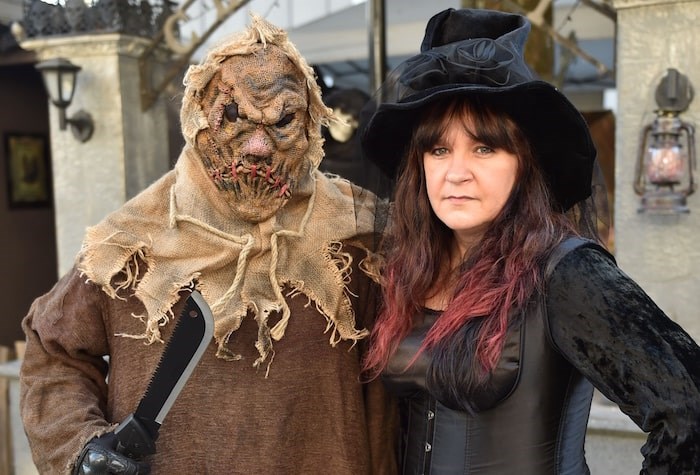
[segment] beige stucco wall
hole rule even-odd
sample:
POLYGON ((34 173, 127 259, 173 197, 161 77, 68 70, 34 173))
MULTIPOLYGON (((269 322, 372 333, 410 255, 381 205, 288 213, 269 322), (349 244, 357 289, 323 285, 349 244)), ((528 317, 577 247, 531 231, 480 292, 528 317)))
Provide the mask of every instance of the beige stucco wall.
MULTIPOLYGON (((62 56, 82 68, 78 75, 74 100, 67 110, 68 118, 82 109, 92 114, 95 125, 94 136, 84 144, 75 139, 69 128, 62 132, 58 127, 58 110, 51 105, 50 110, 52 158, 58 264, 59 276, 69 270, 79 249, 86 228, 96 223, 167 171, 169 164, 167 113, 163 97, 144 113, 140 106, 140 81, 138 65, 138 58, 148 44, 144 39, 116 34, 102 34, 44 38, 22 42, 23 49, 35 51, 39 61, 62 56)), ((154 63, 153 67, 160 68, 159 63, 154 63)))
MULTIPOLYGON (((617 29, 617 75, 618 101, 616 139, 615 242, 619 266, 639 283, 668 315, 683 326, 696 340, 700 342, 700 247, 697 242, 700 231, 700 194, 691 195, 688 200, 690 214, 671 216, 638 214, 639 197, 632 191, 641 129, 652 117, 656 104, 653 96, 658 82, 665 74, 667 68, 675 68, 687 76, 696 89, 700 87, 700 56, 696 53, 700 45, 700 1, 654 0, 612 0, 618 14, 617 29)), ((700 119, 700 99, 696 98, 680 118, 697 123, 700 119)))

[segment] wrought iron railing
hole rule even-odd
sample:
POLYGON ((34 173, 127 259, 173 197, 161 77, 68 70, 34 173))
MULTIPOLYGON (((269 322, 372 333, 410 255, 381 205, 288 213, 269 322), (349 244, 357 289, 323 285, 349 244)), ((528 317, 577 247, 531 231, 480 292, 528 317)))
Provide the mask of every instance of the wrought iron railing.
POLYGON ((19 35, 25 38, 61 35, 109 32, 152 38, 162 29, 166 20, 177 9, 177 3, 170 0, 97 0, 90 4, 82 0, 67 0, 58 4, 51 4, 38 0, 25 0, 23 4, 23 17, 14 27, 20 30, 19 35))

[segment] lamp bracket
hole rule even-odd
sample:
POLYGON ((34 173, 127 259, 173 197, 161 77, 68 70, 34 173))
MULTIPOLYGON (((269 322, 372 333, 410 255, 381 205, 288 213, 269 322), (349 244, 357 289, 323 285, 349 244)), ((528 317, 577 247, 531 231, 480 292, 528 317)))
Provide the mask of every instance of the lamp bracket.
POLYGON ((75 113, 72 117, 65 120, 67 124, 71 126, 71 131, 76 139, 83 143, 90 139, 94 131, 94 123, 91 115, 87 112, 81 109, 75 113))
POLYGON ((674 68, 669 68, 657 87, 655 95, 656 103, 662 111, 679 113, 685 111, 693 99, 694 92, 691 84, 687 77, 674 68))

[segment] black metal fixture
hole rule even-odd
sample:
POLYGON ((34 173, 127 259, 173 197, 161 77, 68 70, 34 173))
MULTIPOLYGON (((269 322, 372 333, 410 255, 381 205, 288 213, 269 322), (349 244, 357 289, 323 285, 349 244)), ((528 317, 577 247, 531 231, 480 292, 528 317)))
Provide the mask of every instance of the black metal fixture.
POLYGON ((693 89, 687 77, 671 67, 657 86, 655 97, 658 107, 654 121, 643 128, 638 157, 634 187, 636 193, 642 197, 639 212, 645 213, 668 214, 688 213, 687 196, 695 192, 696 184, 694 176, 696 165, 694 125, 679 118, 680 113, 686 110, 693 98, 693 89))
POLYGON ((59 129, 64 131, 69 124, 75 138, 81 142, 85 142, 90 139, 94 130, 94 123, 90 114, 84 110, 80 110, 71 117, 67 118, 66 109, 71 104, 75 90, 77 75, 82 68, 63 58, 54 58, 39 63, 35 66, 42 74, 45 86, 51 101, 59 109, 59 129))

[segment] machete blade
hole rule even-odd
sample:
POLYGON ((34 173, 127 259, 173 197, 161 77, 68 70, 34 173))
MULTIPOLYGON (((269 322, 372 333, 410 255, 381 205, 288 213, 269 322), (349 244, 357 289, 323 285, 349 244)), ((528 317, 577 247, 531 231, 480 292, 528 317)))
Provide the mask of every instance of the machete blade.
POLYGON ((195 289, 188 298, 145 392, 135 412, 126 418, 114 431, 119 441, 119 450, 131 456, 139 456, 155 452, 155 444, 161 424, 205 351, 213 336, 214 324, 212 312, 200 293, 195 289))

